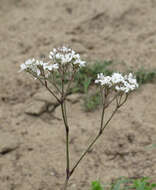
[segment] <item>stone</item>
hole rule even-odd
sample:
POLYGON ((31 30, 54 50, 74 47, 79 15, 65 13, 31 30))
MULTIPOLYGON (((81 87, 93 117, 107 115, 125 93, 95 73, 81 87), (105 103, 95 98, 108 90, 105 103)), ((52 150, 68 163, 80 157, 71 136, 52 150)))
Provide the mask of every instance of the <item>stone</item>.
POLYGON ((48 89, 43 88, 45 89, 42 89, 33 96, 33 98, 34 100, 46 102, 52 104, 57 105, 58 103, 55 97, 48 91, 46 90, 48 89))
POLYGON ((26 108, 25 113, 30 115, 39 116, 43 113, 47 111, 47 106, 46 102, 38 101, 33 101, 29 103, 26 108))
POLYGON ((67 96, 67 100, 74 104, 75 103, 79 102, 81 97, 81 95, 79 94, 75 94, 77 93, 73 94, 67 96))
POLYGON ((0 135, 0 154, 1 154, 3 155, 13 151, 13 150, 17 149, 19 145, 19 141, 18 141, 17 137, 7 132, 2 132, 1 130, 0 135))
POLYGON ((62 120, 62 117, 61 106, 57 106, 55 109, 55 111, 53 113, 54 118, 58 120, 62 120))

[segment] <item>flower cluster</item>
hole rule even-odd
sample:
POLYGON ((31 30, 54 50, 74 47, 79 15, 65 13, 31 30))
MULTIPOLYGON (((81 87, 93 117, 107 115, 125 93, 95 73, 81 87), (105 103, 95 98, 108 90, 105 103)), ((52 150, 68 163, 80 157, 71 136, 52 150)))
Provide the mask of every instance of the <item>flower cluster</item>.
POLYGON ((100 85, 105 87, 115 89, 117 91, 125 93, 128 93, 136 89, 137 87, 138 89, 138 84, 135 77, 134 77, 132 73, 130 73, 127 75, 123 76, 122 74, 118 73, 113 73, 112 76, 104 76, 103 73, 101 73, 97 75, 97 80, 96 78, 95 83, 100 83, 100 85))
POLYGON ((26 63, 21 64, 21 70, 19 71, 23 71, 24 70, 32 74, 34 75, 32 76, 38 77, 42 76, 47 77, 54 71, 56 71, 63 66, 67 67, 70 66, 77 69, 81 67, 85 66, 85 61, 82 61, 79 54, 75 53, 75 51, 71 49, 64 46, 63 47, 55 49, 52 50, 49 55, 50 60, 47 62, 46 63, 40 60, 30 59, 24 62, 26 63))
POLYGON ((51 64, 51 65, 48 63, 44 63, 44 62, 40 60, 36 60, 33 58, 34 59, 29 59, 19 66, 21 67, 20 71, 23 71, 24 70, 31 73, 32 74, 37 77, 37 76, 41 76, 45 74, 47 72, 48 72, 58 69, 58 65, 56 64, 51 64))
POLYGON ((53 51, 50 52, 49 57, 53 62, 58 64, 58 65, 62 64, 60 65, 72 64, 74 67, 74 65, 80 67, 86 66, 85 65, 85 61, 83 61, 80 59, 80 55, 78 54, 73 50, 64 46, 63 47, 55 49, 54 47, 53 51))

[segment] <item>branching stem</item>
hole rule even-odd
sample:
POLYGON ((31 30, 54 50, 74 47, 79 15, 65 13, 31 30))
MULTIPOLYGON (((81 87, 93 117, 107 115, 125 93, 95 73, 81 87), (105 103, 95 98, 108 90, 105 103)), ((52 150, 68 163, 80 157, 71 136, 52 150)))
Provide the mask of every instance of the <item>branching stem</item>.
MULTIPOLYGON (((70 173, 70 177, 71 176, 81 161, 84 157, 90 150, 95 143, 103 133, 104 130, 107 126, 115 114, 119 107, 116 107, 114 111, 113 111, 111 115, 105 124, 102 128, 103 129, 100 128, 99 132, 94 139, 89 145, 87 148, 76 163, 72 169, 70 173)), ((102 116, 101 121, 103 117, 103 116, 102 114, 102 116)), ((101 112, 103 113, 103 111, 101 112)))

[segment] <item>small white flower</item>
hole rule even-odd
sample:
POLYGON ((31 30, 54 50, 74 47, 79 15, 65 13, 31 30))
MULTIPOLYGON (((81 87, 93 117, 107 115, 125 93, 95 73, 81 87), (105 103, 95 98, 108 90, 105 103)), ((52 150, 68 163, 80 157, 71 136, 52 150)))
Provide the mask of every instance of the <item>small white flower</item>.
POLYGON ((118 73, 113 73, 112 76, 104 76, 103 73, 101 73, 97 75, 97 80, 96 78, 95 83, 100 83, 101 86, 104 86, 108 88, 113 88, 117 91, 123 92, 124 93, 128 93, 134 90, 139 86, 137 82, 132 73, 129 73, 129 75, 122 76, 122 74, 118 73))
POLYGON ((125 75, 125 78, 129 83, 137 88, 138 88, 139 85, 138 84, 136 78, 135 79, 132 73, 129 73, 129 75, 125 75))
POLYGON ((44 70, 50 70, 48 71, 57 70, 59 67, 57 63, 56 63, 57 64, 46 65, 44 66, 44 70))
POLYGON ((85 61, 77 60, 76 60, 72 63, 75 65, 79 65, 79 67, 83 67, 87 64, 86 63, 85 61))
POLYGON ((49 58, 52 59, 53 59, 54 55, 54 52, 51 51, 49 54, 49 58))
POLYGON ((41 69, 44 69, 47 65, 49 63, 44 63, 43 61, 37 60, 36 61, 33 57, 33 59, 29 59, 26 61, 24 62, 26 63, 21 64, 21 70, 19 71, 23 71, 24 70, 28 72, 31 72, 36 75, 39 76, 41 75, 41 69))
POLYGON ((111 77, 109 76, 104 76, 103 73, 99 73, 97 76, 97 80, 95 80, 95 83, 100 83, 101 86, 107 86, 111 87, 112 86, 111 77))
POLYGON ((112 79, 112 83, 116 84, 117 83, 123 82, 124 81, 124 77, 119 73, 113 73, 112 77, 111 81, 112 79))
POLYGON ((49 53, 49 57, 53 62, 54 63, 58 63, 60 65, 68 65, 66 66, 71 65, 71 66, 78 65, 76 66, 81 67, 85 66, 85 61, 83 61, 80 59, 80 55, 75 52, 75 51, 70 48, 68 48, 64 46, 63 47, 55 49, 49 53))
POLYGON ((29 59, 22 64, 21 63, 20 69, 21 67, 20 71, 25 71, 31 73, 36 79, 37 77, 38 76, 45 77, 50 75, 53 71, 58 71, 64 70, 65 67, 67 71, 71 70, 75 70, 81 67, 85 66, 86 62, 81 60, 80 57, 80 55, 78 54, 73 50, 64 46, 63 47, 55 49, 55 47, 51 52, 50 50, 49 57, 50 61, 46 63, 41 60, 29 59), (62 67, 64 68, 61 68, 62 67), (59 69, 60 67, 60 70, 59 69))
POLYGON ((86 62, 84 61, 80 61, 80 64, 79 62, 80 67, 82 67, 86 66, 86 62))
POLYGON ((30 66, 31 68, 31 66, 35 61, 34 57, 33 59, 29 59, 24 62, 26 63, 21 64, 20 67, 21 68, 20 71, 22 71, 28 69, 30 66))
POLYGON ((23 63, 23 64, 20 65, 20 69, 21 67, 20 71, 26 70, 27 69, 27 65, 23 63))

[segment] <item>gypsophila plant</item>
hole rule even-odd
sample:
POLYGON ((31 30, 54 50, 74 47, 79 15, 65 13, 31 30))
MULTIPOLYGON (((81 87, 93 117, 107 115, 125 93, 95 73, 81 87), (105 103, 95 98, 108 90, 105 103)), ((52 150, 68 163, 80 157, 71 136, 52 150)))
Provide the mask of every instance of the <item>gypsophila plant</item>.
MULTIPOLYGON (((83 93, 85 93, 85 97, 83 102, 83 106, 85 110, 85 111, 90 112, 95 110, 99 107, 101 107, 101 101, 99 97, 100 94, 98 93, 92 93, 93 91, 93 84, 96 78, 98 73, 101 72, 105 75, 110 76, 112 75, 114 69, 113 68, 114 65, 116 64, 120 64, 122 63, 117 63, 113 61, 107 60, 103 61, 97 61, 93 64, 86 65, 86 67, 82 67, 79 71, 74 79, 74 87, 72 87, 71 92, 72 93, 78 92, 83 93), (111 65, 111 69, 110 67, 111 65), (91 86, 91 90, 90 88, 91 86)), ((147 70, 143 68, 139 68, 139 69, 134 72, 135 71, 133 71, 139 84, 139 86, 143 84, 150 83, 152 83, 156 81, 156 69, 153 68, 152 70, 147 70)), ((127 69, 126 73, 128 72, 132 72, 132 70, 129 70, 127 67, 126 71, 127 69)))
MULTIPOLYGON (((103 110, 102 108, 101 121, 100 126, 97 134, 80 157, 72 167, 70 162, 69 145, 69 137, 70 127, 68 123, 67 113, 66 108, 66 98, 70 90, 72 83, 73 85, 74 78, 79 71, 80 67, 85 67, 86 62, 81 60, 80 55, 70 48, 63 47, 55 49, 50 52, 48 61, 44 62, 40 60, 32 59, 27 60, 25 63, 21 64, 21 71, 25 71, 32 75, 36 79, 40 81, 41 83, 56 99, 61 106, 62 116, 65 128, 66 138, 66 175, 65 182, 63 188, 65 190, 67 189, 68 183, 70 178, 80 163, 95 143, 103 133, 105 128, 106 128, 113 117, 117 111, 126 101, 128 97, 131 92, 138 88, 138 84, 135 78, 131 72, 127 75, 123 75, 119 73, 114 73, 110 76, 106 76, 102 73, 99 73, 95 82, 99 90, 99 94, 101 95, 103 110), (115 101, 115 107, 107 121, 104 117, 106 109, 110 106, 115 101)), ((86 92, 90 81, 90 79, 85 79, 84 89, 86 92)))

